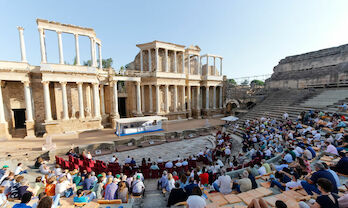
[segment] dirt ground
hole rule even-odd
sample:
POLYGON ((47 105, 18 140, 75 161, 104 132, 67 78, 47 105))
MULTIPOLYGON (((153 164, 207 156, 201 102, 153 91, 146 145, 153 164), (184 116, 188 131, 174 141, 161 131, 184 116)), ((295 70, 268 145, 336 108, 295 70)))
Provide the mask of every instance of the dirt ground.
MULTIPOLYGON (((79 135, 70 135, 58 137, 53 137, 53 143, 55 143, 57 149, 89 144, 107 142, 128 139, 135 136, 127 136, 117 137, 114 133, 114 129, 102 129, 104 130, 93 131, 80 133, 79 135)), ((8 159, 27 159, 31 160, 33 157, 30 156, 38 155, 41 151, 42 146, 45 144, 45 139, 41 138, 31 139, 23 140, 25 139, 13 139, 6 141, 2 141, 0 147, 0 158, 3 159, 7 158, 8 159)), ((163 125, 164 131, 162 132, 169 132, 185 130, 198 128, 206 126, 206 119, 200 119, 196 120, 171 121, 163 125)), ((208 120, 210 125, 219 125, 225 123, 219 119, 221 118, 213 118, 208 120)), ((143 135, 150 135, 155 133, 147 133, 143 135)))

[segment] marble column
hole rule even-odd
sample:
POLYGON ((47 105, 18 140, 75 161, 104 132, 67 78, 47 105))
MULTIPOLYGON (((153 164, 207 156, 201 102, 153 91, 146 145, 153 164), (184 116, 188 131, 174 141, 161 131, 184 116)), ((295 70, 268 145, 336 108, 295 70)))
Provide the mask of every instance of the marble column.
POLYGON ((142 114, 141 107, 141 94, 140 85, 140 81, 137 81, 136 84, 137 94, 136 92, 137 96, 136 94, 137 98, 136 96, 137 100, 136 98, 137 102, 136 104, 137 108, 137 114, 140 115, 142 114))
POLYGON ((52 119, 51 104, 50 99, 49 82, 47 81, 42 81, 43 86, 44 98, 45 114, 45 122, 48 122, 54 120, 52 119))
POLYGON ((200 108, 200 86, 197 86, 196 89, 196 110, 200 110, 201 106, 200 108))
POLYGON ((190 55, 188 55, 188 74, 192 73, 191 72, 190 59, 190 55))
POLYGON ((216 86, 213 86, 213 109, 216 109, 216 86))
POLYGON ((206 86, 206 104, 205 109, 208 110, 209 108, 209 86, 206 86))
POLYGON ((98 119, 101 118, 100 111, 100 102, 99 87, 99 83, 93 83, 93 97, 94 113, 94 117, 98 119))
POLYGON ((93 37, 89 37, 90 39, 90 43, 91 57, 91 66, 94 67, 95 65, 94 61, 95 63, 95 56, 94 47, 95 49, 94 45, 95 45, 94 39, 93 37))
POLYGON ((84 119, 85 118, 84 109, 83 93, 83 82, 79 82, 77 83, 78 93, 79 109, 79 117, 80 119, 84 119))
POLYGON ((168 72, 168 49, 165 49, 165 72, 168 72))
POLYGON ((101 108, 101 115, 104 116, 105 114, 105 101, 104 90, 104 86, 102 83, 100 86, 100 98, 101 102, 100 100, 101 108))
POLYGON ((39 30, 40 42, 41 59, 41 63, 47 63, 46 49, 45 44, 45 40, 44 29, 42 28, 37 29, 39 30))
POLYGON ((216 75, 216 57, 213 57, 213 61, 214 67, 213 75, 216 75))
POLYGON ((177 56, 176 51, 172 51, 174 52, 174 73, 177 73, 177 56))
POLYGON ((3 81, 0 81, 0 123, 7 123, 5 117, 5 113, 3 100, 2 91, 3 85, 3 81))
POLYGON ((200 67, 200 57, 198 54, 197 59, 197 66, 196 64, 197 70, 197 75, 200 75, 201 74, 200 67))
POLYGON ((151 49, 148 49, 148 71, 151 72, 152 70, 152 62, 151 53, 151 49))
POLYGON ((59 56, 59 64, 64 64, 63 48, 62 41, 62 32, 58 31, 57 32, 58 40, 59 56))
POLYGON ((220 89, 219 94, 219 107, 222 108, 223 108, 223 87, 221 86, 218 88, 220 89))
POLYGON ((155 71, 158 72, 159 70, 158 65, 159 67, 158 56, 158 48, 155 48, 155 71))
POLYGON ((24 85, 24 93, 25 97, 26 111, 26 122, 31 122, 33 121, 33 117, 32 102, 30 86, 30 82, 28 81, 24 81, 22 82, 24 85))
POLYGON ((69 119, 68 110, 67 92, 66 86, 67 84, 67 82, 60 82, 62 91, 62 97, 63 113, 63 120, 67 120, 69 119))
POLYGON ((222 76, 222 58, 220 58, 220 76, 222 76))
POLYGON ((177 100, 178 95, 177 90, 177 85, 172 86, 174 87, 174 103, 173 104, 174 108, 174 112, 177 112, 178 98, 177 100))
POLYGON ((207 76, 210 75, 209 68, 209 56, 206 56, 206 70, 207 68, 206 74, 207 76))
POLYGON ((142 85, 141 88, 141 102, 142 112, 145 112, 145 98, 144 95, 145 97, 144 87, 146 86, 142 85))
POLYGON ((191 86, 187 86, 187 110, 190 111, 191 111, 191 86))
POLYGON ((165 94, 164 92, 165 100, 165 112, 168 113, 169 113, 169 104, 168 93, 169 95, 168 90, 169 86, 167 85, 165 85, 165 94))
POLYGON ((114 112, 113 113, 116 118, 119 118, 120 117, 118 109, 118 96, 117 81, 113 81, 113 108, 114 112))
POLYGON ((185 53, 183 50, 182 55, 182 73, 185 73, 185 53))
POLYGON ((152 89, 152 85, 149 85, 149 112, 152 113, 153 111, 153 102, 152 89))
POLYGON ((156 89, 156 114, 158 115, 160 112, 160 85, 155 85, 156 89))
POLYGON ((143 71, 143 51, 141 48, 140 53, 140 69, 142 73, 143 71))
POLYGON ((87 117, 91 115, 92 106, 91 101, 91 92, 90 85, 89 82, 86 86, 86 106, 87 104, 86 108, 87 112, 88 112, 86 116, 87 116, 87 117))
POLYGON ((74 34, 75 40, 75 46, 76 60, 76 65, 80 65, 80 59, 79 44, 79 36, 78 34, 74 34))
POLYGON ((99 59, 99 68, 102 69, 102 55, 101 48, 101 44, 98 44, 99 59))
POLYGON ((27 62, 26 53, 26 49, 25 45, 24 36, 23 31, 24 33, 24 29, 23 27, 19 27, 18 25, 17 29, 18 27, 19 35, 20 42, 21 58, 21 62, 27 62))
POLYGON ((182 88, 182 94, 181 92, 182 96, 182 101, 181 102, 182 106, 180 107, 182 107, 182 111, 186 111, 185 100, 185 85, 183 85, 182 88))

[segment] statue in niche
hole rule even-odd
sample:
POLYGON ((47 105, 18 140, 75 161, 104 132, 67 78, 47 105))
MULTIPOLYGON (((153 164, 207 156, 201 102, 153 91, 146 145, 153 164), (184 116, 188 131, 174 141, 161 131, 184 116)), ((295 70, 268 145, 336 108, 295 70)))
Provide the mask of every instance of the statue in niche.
POLYGON ((88 107, 85 109, 86 115, 89 119, 91 116, 91 112, 89 108, 88 107))

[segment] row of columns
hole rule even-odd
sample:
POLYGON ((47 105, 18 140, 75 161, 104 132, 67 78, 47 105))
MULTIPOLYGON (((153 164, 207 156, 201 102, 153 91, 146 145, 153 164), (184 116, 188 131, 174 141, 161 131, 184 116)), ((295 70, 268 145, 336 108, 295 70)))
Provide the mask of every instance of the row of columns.
MULTIPOLYGON (((90 48, 91 54, 92 67, 97 67, 97 63, 96 44, 97 44, 99 53, 98 52, 99 64, 99 68, 102 68, 102 60, 101 47, 101 43, 96 42, 96 38, 91 36, 89 36, 91 49, 90 48)), ((45 39, 44 28, 39 28, 40 43, 41 55, 41 63, 47 63, 47 57, 46 52, 45 39)), ((60 31, 56 31, 58 39, 59 59, 59 64, 64 64, 63 44, 62 41, 62 32, 60 31)), ((76 65, 81 65, 80 60, 79 39, 79 34, 74 33, 75 41, 75 45, 76 61, 76 65)), ((25 56, 25 50, 23 33, 23 29, 22 27, 18 27, 19 32, 20 36, 21 49, 22 53, 22 62, 23 60, 23 50, 24 52, 24 58, 25 56)))
MULTIPOLYGON (((118 107, 118 91, 117 82, 115 79, 113 82, 112 80, 113 94, 113 113, 112 113, 114 117, 118 118, 120 117, 118 107)), ((140 81, 137 81, 136 84, 136 101, 137 99, 136 109, 137 115, 142 115, 142 106, 144 106, 145 105, 141 105, 143 104, 141 103, 145 101, 141 101, 141 92, 140 81)))
POLYGON ((220 60, 220 75, 222 75, 222 62, 223 58, 221 57, 212 56, 207 55, 203 57, 206 57, 207 74, 208 75, 217 75, 216 72, 216 58, 219 58, 220 60), (210 74, 209 69, 209 57, 213 57, 213 58, 214 74, 210 74))
MULTIPOLYGON (((104 93, 104 89, 102 84, 100 88, 100 94, 99 91, 99 83, 92 83, 93 87, 93 96, 94 114, 94 118, 99 119, 101 119, 101 111, 103 116, 105 114, 104 93)), ((49 83, 48 81, 44 81, 42 82, 43 86, 44 98, 45 112, 45 116, 46 122, 52 121, 54 119, 52 118, 51 105, 50 98, 49 83)), ((63 115, 62 119, 65 120, 69 120, 69 112, 68 105, 67 90, 66 88, 67 82, 60 82, 62 93, 62 99, 63 115)), ((83 93, 83 82, 77 82, 78 95, 79 109, 79 116, 80 120, 85 118, 85 113, 83 93)), ((87 108, 89 105, 87 100, 87 102, 87 108)))
MULTIPOLYGON (((148 86, 149 90, 149 113, 153 113, 153 94, 152 85, 147 85, 143 85, 141 91, 141 102, 139 96, 137 99, 137 103, 141 103, 143 107, 141 111, 145 112, 145 91, 143 87, 148 86)), ((187 89, 187 110, 190 111, 191 109, 191 86, 181 86, 182 102, 181 100, 182 106, 182 111, 186 111, 185 101, 186 93, 186 87, 187 89)), ((164 109, 165 113, 169 113, 169 102, 168 98, 169 92, 169 85, 164 85, 164 109)), ((174 112, 178 112, 178 85, 173 85, 173 108, 174 112)), ((155 85, 156 114, 160 114, 160 101, 159 97, 160 93, 160 85, 155 85)), ((201 109, 200 102, 200 87, 196 87, 196 98, 193 98, 196 104, 195 109, 200 110, 201 109)), ((217 108, 216 103, 217 105, 216 98, 216 86, 213 86, 213 97, 214 95, 213 109, 217 108)), ((217 86, 220 87, 219 102, 219 108, 223 108, 222 97, 223 93, 222 92, 222 86, 217 86)), ((209 109, 209 86, 206 90, 206 103, 205 109, 209 109)))
MULTIPOLYGON (((174 64, 173 69, 174 67, 174 73, 176 73, 178 72, 177 61, 177 52, 181 52, 182 54, 182 64, 181 73, 184 73, 185 69, 184 70, 185 63, 185 59, 184 61, 185 56, 184 55, 184 51, 177 51, 173 50, 174 54, 173 59, 174 57, 174 64)), ((148 71, 151 72, 152 70, 152 59, 151 50, 154 50, 152 49, 147 49, 148 53, 148 71)), ((165 52, 165 62, 164 60, 165 66, 165 72, 169 72, 168 53, 168 49, 164 48, 165 52)), ((159 48, 154 48, 155 52, 155 71, 158 71, 159 61, 158 56, 158 52, 159 48)), ((146 71, 144 70, 143 61, 143 54, 144 50, 142 48, 140 51, 140 68, 141 72, 146 71)))

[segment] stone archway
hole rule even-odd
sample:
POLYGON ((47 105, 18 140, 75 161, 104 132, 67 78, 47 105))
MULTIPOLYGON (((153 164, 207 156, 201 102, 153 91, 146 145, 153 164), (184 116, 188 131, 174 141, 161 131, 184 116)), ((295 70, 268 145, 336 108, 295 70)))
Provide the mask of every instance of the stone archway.
POLYGON ((232 114, 236 109, 240 107, 240 105, 238 101, 239 100, 231 99, 229 100, 227 100, 225 104, 226 113, 228 114, 232 114))

